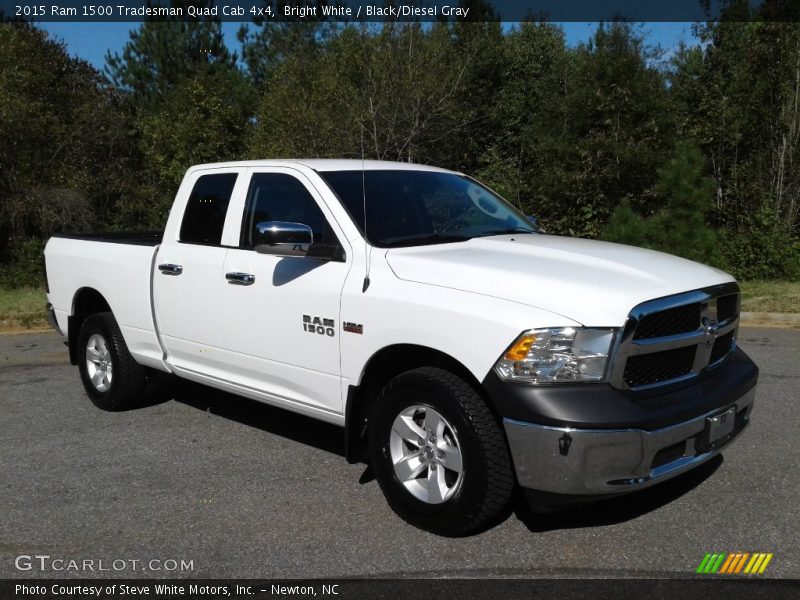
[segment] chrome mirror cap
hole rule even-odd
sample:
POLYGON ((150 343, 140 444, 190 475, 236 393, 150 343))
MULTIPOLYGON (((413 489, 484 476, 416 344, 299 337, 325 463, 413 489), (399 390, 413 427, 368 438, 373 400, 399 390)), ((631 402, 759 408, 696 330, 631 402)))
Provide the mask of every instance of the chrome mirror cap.
POLYGON ((313 242, 313 232, 310 226, 301 223, 274 221, 267 221, 256 224, 254 247, 257 253, 285 256, 306 256, 309 247, 313 242))

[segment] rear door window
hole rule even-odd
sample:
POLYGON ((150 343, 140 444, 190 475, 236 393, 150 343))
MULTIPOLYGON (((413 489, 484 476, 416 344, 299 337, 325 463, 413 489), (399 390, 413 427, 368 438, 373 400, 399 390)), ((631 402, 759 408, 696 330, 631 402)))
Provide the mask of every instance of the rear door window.
POLYGON ((188 199, 181 226, 179 240, 184 243, 208 245, 220 245, 228 206, 237 177, 236 173, 202 175, 197 181, 188 199))

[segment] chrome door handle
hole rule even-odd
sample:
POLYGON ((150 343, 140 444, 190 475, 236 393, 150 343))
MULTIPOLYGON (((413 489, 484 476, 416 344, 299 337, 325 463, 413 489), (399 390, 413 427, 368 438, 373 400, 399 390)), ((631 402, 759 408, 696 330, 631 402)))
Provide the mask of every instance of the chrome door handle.
POLYGON ((184 268, 180 265, 167 263, 158 265, 158 268, 163 274, 176 276, 181 274, 184 268))
POLYGON ((251 274, 247 273, 239 272, 229 272, 231 273, 226 273, 225 278, 230 284, 247 286, 252 285, 255 281, 255 276, 251 274))

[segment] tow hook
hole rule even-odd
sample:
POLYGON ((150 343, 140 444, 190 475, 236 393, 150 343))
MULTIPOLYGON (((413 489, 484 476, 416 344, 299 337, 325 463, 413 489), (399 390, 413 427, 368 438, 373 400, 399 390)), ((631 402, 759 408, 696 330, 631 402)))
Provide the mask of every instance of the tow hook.
POLYGON ((562 437, 558 441, 559 452, 561 456, 565 456, 569 453, 569 448, 572 442, 572 438, 568 433, 564 433, 562 437))

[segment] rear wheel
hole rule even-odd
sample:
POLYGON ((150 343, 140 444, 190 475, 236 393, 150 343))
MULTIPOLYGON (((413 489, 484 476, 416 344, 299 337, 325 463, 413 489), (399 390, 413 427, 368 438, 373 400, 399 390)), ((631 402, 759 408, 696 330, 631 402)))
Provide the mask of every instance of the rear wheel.
POLYGON ((134 360, 127 348, 116 320, 110 311, 89 316, 82 325, 78 341, 78 365, 84 387, 92 402, 101 409, 111 411, 118 411, 136 407, 142 403, 147 371, 134 360))
POLYGON ((505 439, 498 423, 477 392, 463 379, 445 370, 425 367, 404 373, 394 378, 381 392, 375 404, 370 426, 370 440, 373 469, 391 508, 406 521, 416 526, 441 535, 458 536, 474 533, 492 524, 506 509, 514 488, 513 473, 505 439))

